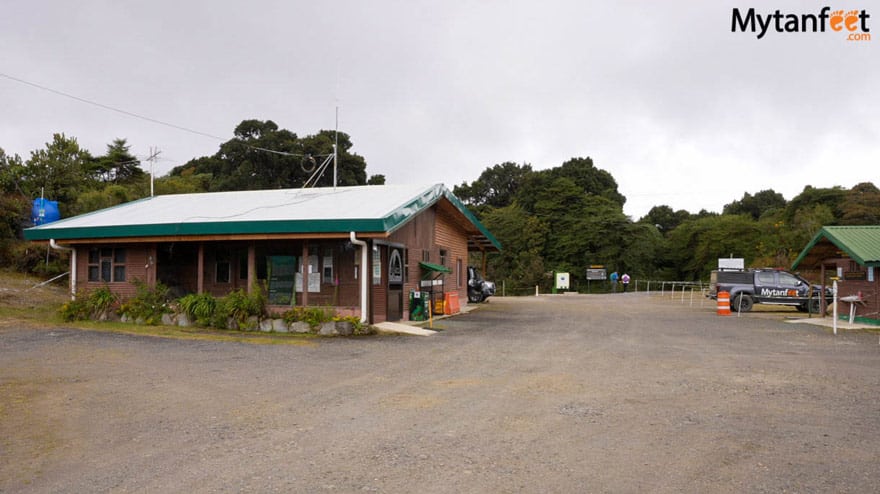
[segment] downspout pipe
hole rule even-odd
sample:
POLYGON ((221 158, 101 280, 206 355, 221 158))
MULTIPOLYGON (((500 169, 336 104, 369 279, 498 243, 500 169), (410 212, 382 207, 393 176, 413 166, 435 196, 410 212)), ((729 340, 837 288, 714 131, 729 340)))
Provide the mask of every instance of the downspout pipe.
POLYGON ((70 291, 72 300, 76 300, 76 286, 77 282, 76 271, 77 262, 76 249, 74 248, 62 246, 56 243, 55 239, 50 239, 49 242, 50 247, 56 250, 71 252, 70 265, 70 291))
POLYGON ((350 240, 352 244, 360 246, 361 256, 361 271, 359 274, 361 278, 360 295, 361 323, 367 323, 368 315, 368 292, 367 265, 368 259, 367 242, 362 240, 357 239, 354 231, 350 231, 350 240))

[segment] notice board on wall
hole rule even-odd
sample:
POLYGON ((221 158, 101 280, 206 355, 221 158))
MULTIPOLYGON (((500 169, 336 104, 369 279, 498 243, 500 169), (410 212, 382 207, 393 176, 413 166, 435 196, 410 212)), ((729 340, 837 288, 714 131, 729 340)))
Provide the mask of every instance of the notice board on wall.
POLYGON ((267 256, 268 272, 268 303, 271 305, 295 305, 294 288, 295 275, 297 270, 296 256, 267 256))

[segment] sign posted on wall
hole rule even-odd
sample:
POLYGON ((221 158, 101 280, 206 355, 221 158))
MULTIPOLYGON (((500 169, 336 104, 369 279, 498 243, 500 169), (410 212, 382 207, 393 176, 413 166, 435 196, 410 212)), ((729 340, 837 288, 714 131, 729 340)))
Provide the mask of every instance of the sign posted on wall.
POLYGON ((268 302, 272 305, 293 305, 294 285, 295 276, 297 268, 295 256, 268 256, 268 302))

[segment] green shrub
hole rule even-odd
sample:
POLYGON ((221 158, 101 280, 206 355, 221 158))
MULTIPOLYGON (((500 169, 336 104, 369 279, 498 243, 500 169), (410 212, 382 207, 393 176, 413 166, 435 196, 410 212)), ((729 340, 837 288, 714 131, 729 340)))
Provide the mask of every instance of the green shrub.
POLYGON ((190 294, 180 298, 177 302, 181 311, 185 312, 199 326, 214 327, 220 329, 228 329, 230 318, 234 320, 239 327, 244 327, 251 316, 261 317, 265 312, 266 298, 261 290, 254 290, 254 294, 248 294, 243 288, 232 292, 226 296, 218 299, 208 293, 190 294))
POLYGON ((229 329, 229 320, 231 316, 230 308, 226 302, 225 298, 218 299, 212 314, 206 325, 218 329, 229 329))
POLYGON ((169 291, 167 287, 161 283, 157 282, 156 286, 152 288, 142 281, 136 280, 132 282, 136 287, 136 295, 123 303, 120 308, 120 314, 136 321, 141 319, 145 324, 154 325, 161 323, 162 315, 171 312, 169 305, 169 291))
POLYGON ((239 327, 244 327, 247 323, 248 318, 252 316, 260 317, 265 314, 266 304, 266 298, 261 290, 253 290, 253 294, 248 294, 245 290, 240 289, 230 293, 221 300, 224 326, 228 318, 233 318, 239 327))
POLYGON ((289 324, 296 322, 304 322, 304 312, 305 312, 303 307, 295 307, 288 310, 281 314, 281 316, 286 323, 289 324))
POLYGON ((118 298, 106 285, 93 291, 88 297, 88 303, 90 307, 92 317, 100 318, 102 316, 108 316, 114 305, 118 302, 118 298))
POLYGON ((79 320, 100 319, 109 315, 111 310, 118 300, 117 296, 111 292, 110 288, 105 286, 95 290, 90 293, 83 293, 76 299, 63 304, 59 310, 62 319, 69 322, 79 320))
POLYGON ((218 304, 217 299, 208 293, 194 293, 184 296, 178 300, 178 304, 181 310, 185 313, 197 324, 203 326, 209 326, 213 325, 216 309, 218 304))
POLYGON ((309 323, 310 327, 315 328, 326 322, 331 322, 341 320, 335 313, 334 309, 317 307, 296 307, 283 313, 282 318, 289 324, 295 322, 304 322, 309 323))
POLYGON ((90 311, 87 298, 81 297, 80 298, 64 303, 59 310, 60 315, 64 321, 70 322, 89 319, 91 311, 90 311))

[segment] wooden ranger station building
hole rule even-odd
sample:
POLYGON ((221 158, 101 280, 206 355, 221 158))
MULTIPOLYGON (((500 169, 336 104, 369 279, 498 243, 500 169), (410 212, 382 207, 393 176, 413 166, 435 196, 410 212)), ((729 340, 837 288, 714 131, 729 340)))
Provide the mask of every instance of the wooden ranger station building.
POLYGON ((196 292, 222 296, 236 289, 254 290, 262 286, 268 290, 270 309, 280 311, 293 306, 328 306, 341 315, 355 315, 370 323, 408 319, 409 292, 439 292, 456 294, 462 306, 467 303, 467 269, 469 252, 499 252, 501 245, 463 203, 441 184, 425 186, 394 185, 222 192, 155 196, 24 230, 26 240, 47 241, 54 247, 71 251, 70 287, 73 295, 106 286, 124 299, 135 293, 135 279, 152 286, 161 281, 177 296, 196 292))

